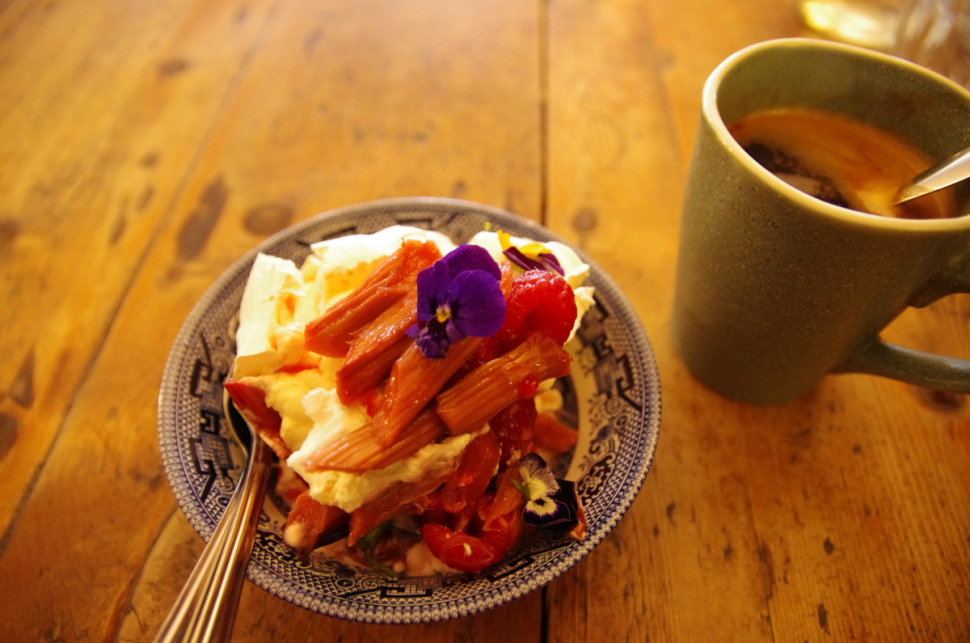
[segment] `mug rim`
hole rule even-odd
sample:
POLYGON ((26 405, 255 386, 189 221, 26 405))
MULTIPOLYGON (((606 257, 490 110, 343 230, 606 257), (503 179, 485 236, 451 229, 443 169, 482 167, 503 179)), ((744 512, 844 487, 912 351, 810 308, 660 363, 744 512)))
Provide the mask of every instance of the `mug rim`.
POLYGON ((792 49, 803 48, 837 51, 897 66, 911 73, 946 86, 962 96, 970 112, 970 91, 944 76, 907 60, 888 54, 848 44, 811 38, 798 37, 768 40, 750 45, 730 55, 715 68, 704 84, 701 109, 705 120, 710 124, 721 143, 730 151, 741 150, 735 157, 747 169, 797 205, 835 218, 848 223, 902 230, 963 230, 970 227, 970 211, 954 217, 927 219, 899 218, 863 212, 833 204, 812 196, 787 183, 765 168, 742 149, 737 141, 730 133, 718 105, 719 89, 726 75, 747 59, 766 50, 792 49))

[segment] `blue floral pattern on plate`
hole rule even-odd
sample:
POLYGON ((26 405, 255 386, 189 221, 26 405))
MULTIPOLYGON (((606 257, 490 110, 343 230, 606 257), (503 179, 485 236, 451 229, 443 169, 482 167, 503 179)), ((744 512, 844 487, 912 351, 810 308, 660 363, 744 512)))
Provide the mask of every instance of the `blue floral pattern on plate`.
MULTIPOLYGON (((556 473, 576 481, 590 529, 582 542, 535 531, 518 543, 503 561, 476 575, 404 577, 394 581, 377 571, 353 569, 315 553, 307 560, 299 560, 282 541, 283 512, 270 496, 264 506, 247 578, 280 598, 321 614, 366 623, 419 623, 466 616, 509 602, 548 583, 583 558, 615 527, 638 493, 650 467, 659 436, 661 403, 659 377, 652 349, 635 311, 614 283, 580 251, 580 257, 592 267, 589 282, 595 289, 596 304, 586 315, 574 341, 567 346, 574 358, 572 375, 563 383, 566 410, 573 416, 580 437, 569 461, 556 473)), ((543 241, 562 240, 544 227, 507 211, 459 200, 436 198, 400 198, 360 204, 324 213, 274 235, 240 258, 210 287, 187 318, 172 349, 162 379, 158 415, 158 439, 165 472, 180 507, 197 532, 208 541, 230 498, 245 458, 223 402, 222 384, 234 361, 233 332, 242 293, 257 251, 295 260, 299 265, 317 240, 352 234, 369 233, 397 224, 434 229, 449 235, 457 244, 466 241, 487 224, 515 235, 543 241)))

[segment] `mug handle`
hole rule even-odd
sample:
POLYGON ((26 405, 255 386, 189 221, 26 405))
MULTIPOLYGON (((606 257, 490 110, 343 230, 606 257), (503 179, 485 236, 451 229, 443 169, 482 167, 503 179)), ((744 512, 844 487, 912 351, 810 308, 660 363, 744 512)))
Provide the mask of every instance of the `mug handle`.
MULTIPOLYGON (((970 394, 970 360, 953 358, 910 349, 886 342, 877 336, 859 348, 833 372, 840 373, 861 373, 885 377, 933 389, 965 394, 970 394)), ((924 307, 947 295, 961 293, 970 293, 970 247, 953 259, 914 296, 909 305, 916 307, 924 307)))

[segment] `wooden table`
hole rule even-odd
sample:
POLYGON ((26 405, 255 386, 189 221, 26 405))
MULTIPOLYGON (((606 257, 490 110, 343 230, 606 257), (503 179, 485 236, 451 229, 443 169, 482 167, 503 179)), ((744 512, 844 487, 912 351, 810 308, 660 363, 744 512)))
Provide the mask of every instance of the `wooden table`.
MULTIPOLYGON (((368 626, 312 615, 247 583, 235 629, 235 640, 452 641, 970 640, 970 408, 965 397, 933 393, 873 377, 831 376, 805 399, 773 409, 752 408, 722 399, 693 381, 670 346, 669 323, 682 191, 705 77, 729 53, 754 42, 803 33, 792 6, 773 0, 551 0, 360 0, 64 1, 8 0, 0 10, 0 337, 0 641, 150 641, 204 545, 177 507, 163 472, 156 441, 156 403, 163 362, 185 316, 206 287, 236 258, 271 233, 326 209, 384 197, 425 195, 457 197, 502 207, 543 222, 590 254, 625 290, 643 320, 660 364, 664 401, 660 446, 646 484, 624 520, 589 557, 539 592, 475 617, 426 626, 368 626)), ((970 299, 955 297, 895 322, 890 337, 913 347, 970 358, 970 299)))

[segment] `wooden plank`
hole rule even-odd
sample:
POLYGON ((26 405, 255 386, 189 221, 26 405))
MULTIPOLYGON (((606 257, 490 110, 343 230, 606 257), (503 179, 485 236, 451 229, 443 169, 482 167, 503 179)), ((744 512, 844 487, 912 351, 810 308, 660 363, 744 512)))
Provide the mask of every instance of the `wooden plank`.
POLYGON ((0 42, 0 114, 0 183, 5 199, 0 215, 0 294, 11 313, 0 318, 0 352, 6 365, 0 378, 0 420, 4 433, 0 455, 0 496, 11 501, 0 504, 0 533, 6 532, 16 508, 42 463, 82 380, 87 373, 142 256, 171 205, 193 157, 254 38, 267 3, 251 5, 248 19, 240 19, 232 4, 212 5, 199 17, 195 4, 174 1, 143 7, 121 2, 91 12, 81 4, 61 3, 44 10, 38 5, 25 9, 0 42), (227 43, 217 50, 211 46, 212 40, 227 43), (201 33, 199 24, 209 25, 209 34, 201 33))
MULTIPOLYGON (((421 195, 452 196, 509 208, 531 218, 539 217, 539 150, 538 67, 534 8, 505 1, 486 11, 486 3, 391 3, 373 1, 354 3, 304 3, 297 7, 281 7, 249 72, 241 79, 237 92, 203 157, 180 207, 189 207, 207 187, 221 182, 229 192, 226 221, 252 221, 252 213, 239 210, 240 206, 279 208, 302 217, 340 205, 388 197, 421 195)), ((254 240, 269 232, 257 226, 249 238, 254 240)))
MULTIPOLYGON (((693 139, 703 80, 725 56, 753 42, 802 33, 787 5, 753 1, 743 6, 689 1, 676 4, 622 2, 592 3, 566 1, 549 4, 549 222, 587 250, 617 280, 639 312, 658 356, 665 400, 659 452, 644 488, 625 520, 587 560, 549 588, 549 640, 825 640, 965 637, 970 619, 965 590, 970 580, 966 535, 970 532, 969 414, 965 396, 932 395, 898 383, 857 376, 830 377, 808 398, 776 409, 757 409, 727 401, 702 388, 686 371, 670 344, 668 320, 683 181, 693 139)), ((953 298, 932 311, 904 315, 890 333, 908 346, 967 357, 966 298, 953 298)))
MULTIPOLYGON (((125 266, 104 248, 89 262, 99 274, 118 275, 116 301, 87 335, 109 334, 86 355, 91 371, 75 365, 74 384, 83 376, 54 445, 3 547, 0 576, 32 583, 29 594, 6 582, 0 592, 4 613, 23 615, 0 623, 3 640, 150 638, 164 617, 200 547, 174 515, 175 501, 163 477, 155 439, 157 386, 168 350, 192 304, 229 263, 271 232, 330 207, 386 196, 421 194, 461 196, 510 208, 537 219, 540 208, 537 14, 534 6, 508 2, 282 3, 257 8, 231 3, 195 5, 173 24, 162 9, 132 27, 132 39, 156 42, 136 69, 163 67, 187 85, 163 92, 154 80, 135 85, 120 120, 118 139, 102 143, 133 168, 120 184, 110 165, 91 170, 89 189, 115 197, 109 204, 87 197, 83 211, 114 212, 102 235, 126 222, 119 244, 143 243, 124 247, 125 266), (134 211, 147 181, 137 182, 147 157, 153 173, 164 165, 172 174, 170 183, 150 182, 156 217, 149 226, 134 211), (194 114, 196 97, 209 96, 208 82, 224 90, 212 100, 219 112, 194 114), (250 48, 224 32, 240 21, 249 25, 250 48), (185 120, 212 123, 193 130, 185 120)), ((337 640, 378 640, 389 631, 323 619, 249 587, 236 626, 241 640, 291 639, 324 627, 337 640)), ((521 641, 539 638, 542 596, 537 593, 503 609, 469 619, 421 629, 426 637, 521 641)), ((94 149, 98 136, 61 150, 64 165, 80 163, 94 149)), ((54 373, 38 359, 36 370, 44 391, 56 389, 54 373)), ((65 413, 64 406, 49 410, 53 420, 65 413)), ((105 38, 115 30, 93 23, 105 38)), ((84 120, 83 105, 76 105, 75 117, 84 120)))

